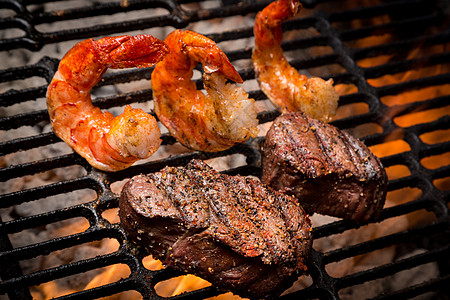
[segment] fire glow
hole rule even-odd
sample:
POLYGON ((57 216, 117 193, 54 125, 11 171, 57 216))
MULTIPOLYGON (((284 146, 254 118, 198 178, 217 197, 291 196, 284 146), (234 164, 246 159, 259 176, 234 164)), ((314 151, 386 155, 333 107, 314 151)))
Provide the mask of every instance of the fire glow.
MULTIPOLYGON (((400 232, 423 222, 429 222, 433 216, 423 211, 419 211, 414 213, 395 218, 376 224, 371 224, 360 229, 347 232, 339 236, 328 237, 324 240, 317 240, 314 245, 315 249, 326 252, 338 246, 343 247, 388 235, 396 232, 400 232)), ((376 264, 383 264, 391 262, 395 254, 395 246, 330 265, 327 270, 332 276, 341 277, 350 274, 363 268, 372 267, 376 264)), ((162 297, 169 297, 211 286, 209 282, 193 275, 184 275, 163 281, 155 285, 155 292, 162 297)), ((450 84, 405 92, 398 95, 382 97, 382 102, 394 110, 399 106, 449 94, 450 84)), ((405 128, 425 122, 430 122, 448 114, 449 107, 416 112, 394 117, 394 121, 399 128, 405 128)), ((97 275, 86 285, 85 289, 94 288, 118 281, 131 275, 128 265, 117 264, 108 267, 97 275)), ((369 147, 379 157, 384 157, 412 150, 399 132, 395 131, 386 138, 386 142, 369 147)), ((424 75, 430 76, 430 69, 417 70, 370 80, 370 84, 376 87, 398 84, 418 78, 424 75)), ((388 192, 386 207, 390 207, 418 199, 422 194, 419 188, 405 188, 399 191, 388 192)), ((35 299, 46 299, 71 293, 76 290, 61 290, 53 281, 39 287, 40 292, 35 294, 35 299)), ((422 142, 431 144, 445 142, 450 140, 449 130, 442 130, 421 136, 422 142)), ((402 164, 391 166, 386 168, 390 180, 402 178, 411 175, 410 169, 402 164)), ((424 159, 423 167, 436 168, 450 164, 450 155, 446 154, 424 159)), ((162 263, 148 255, 143 261, 143 265, 148 269, 153 271, 163 269, 162 263)), ((110 299, 140 299, 140 294, 135 291, 128 291, 107 298, 110 299)), ((379 59, 373 58, 360 61, 361 67, 366 68, 386 63, 386 57, 379 59)), ((117 210, 110 210, 102 216, 112 223, 118 223, 117 210)), ((311 279, 307 276, 300 279, 290 291, 308 286, 311 279)), ((116 251, 119 245, 116 240, 107 240, 106 253, 116 251)), ((335 219, 314 216, 315 227, 322 225, 335 219)), ((446 178, 440 181, 437 188, 450 189, 450 179, 446 178)), ((241 299, 230 293, 226 293, 210 299, 241 299)), ((348 108, 341 107, 337 118, 343 118, 348 116, 348 108)), ((338 86, 337 91, 341 94, 348 94, 348 87, 344 85, 338 86)), ((444 65, 433 69, 436 75, 442 72, 444 65)), ((350 114, 357 115, 365 111, 355 111, 354 105, 350 114)), ((415 275, 402 275, 407 278, 421 275, 417 269, 415 275)), ((429 266, 430 272, 436 273, 435 266, 429 266)), ((73 224, 70 230, 64 229, 70 231, 81 225, 73 224)), ((359 136, 364 136, 365 132, 356 132, 359 136)), ((422 55, 417 50, 414 55, 422 55)), ((396 288, 402 288, 401 284, 396 288)), ((120 193, 120 189, 115 192, 120 193)))

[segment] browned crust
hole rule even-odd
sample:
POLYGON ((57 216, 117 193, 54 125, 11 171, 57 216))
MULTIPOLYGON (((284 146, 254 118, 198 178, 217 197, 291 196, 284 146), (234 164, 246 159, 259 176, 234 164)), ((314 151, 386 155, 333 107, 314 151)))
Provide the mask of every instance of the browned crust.
POLYGON ((319 213, 362 222, 377 219, 384 204, 386 195, 387 181, 386 173, 380 161, 367 147, 363 142, 345 132, 333 126, 309 117, 301 113, 286 113, 276 119, 267 134, 263 150, 263 172, 262 181, 278 191, 295 196, 308 213, 319 213))
POLYGON ((277 295, 289 286, 305 269, 312 242, 311 225, 309 218, 294 198, 274 191, 266 187, 258 180, 241 176, 230 176, 219 173, 200 161, 194 160, 184 168, 167 167, 160 172, 147 175, 134 176, 124 187, 120 199, 120 208, 119 213, 123 227, 133 241, 142 246, 168 266, 198 275, 226 289, 231 290, 243 296, 262 297, 269 295, 277 295))

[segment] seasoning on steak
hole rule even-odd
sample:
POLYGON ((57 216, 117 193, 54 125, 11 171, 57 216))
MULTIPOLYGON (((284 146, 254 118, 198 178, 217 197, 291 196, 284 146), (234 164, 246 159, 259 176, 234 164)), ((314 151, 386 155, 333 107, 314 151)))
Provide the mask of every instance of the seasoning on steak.
POLYGON ((267 298, 279 295, 293 283, 301 273, 306 271, 305 262, 309 255, 312 242, 311 225, 309 218, 294 198, 274 191, 264 186, 259 180, 248 177, 221 174, 199 160, 193 160, 185 167, 167 167, 157 173, 136 176, 126 183, 120 196, 119 213, 121 223, 131 240, 146 249, 166 266, 197 275, 213 283, 218 287, 244 297, 255 298, 267 298))
POLYGON ((385 201, 387 184, 387 178, 386 173, 380 161, 367 147, 363 142, 343 131, 333 126, 309 117, 302 113, 289 113, 279 116, 268 131, 263 147, 262 168, 262 181, 276 190, 296 197, 306 212, 310 214, 317 213, 334 216, 358 222, 365 222, 378 218, 385 201))

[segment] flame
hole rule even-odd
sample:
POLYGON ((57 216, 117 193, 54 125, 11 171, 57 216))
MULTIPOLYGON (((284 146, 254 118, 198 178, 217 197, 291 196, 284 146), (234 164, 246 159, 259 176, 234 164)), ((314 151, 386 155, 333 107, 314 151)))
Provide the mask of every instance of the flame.
MULTIPOLYGON (((450 92, 450 83, 414 89, 397 94, 384 96, 380 99, 382 103, 390 108, 389 114, 385 120, 392 119, 397 128, 387 136, 384 142, 370 147, 371 151, 379 157, 383 157, 401 153, 411 151, 410 145, 404 139, 403 129, 419 124, 431 122, 450 114, 450 106, 414 111, 405 113, 401 111, 406 107, 415 103, 428 100, 442 96, 448 96, 450 92)), ((413 61, 425 57, 444 53, 449 51, 450 43, 427 46, 417 45, 410 48, 408 52, 400 55, 396 53, 364 58, 355 62, 362 68, 368 68, 382 65, 399 60, 405 61, 409 60, 413 61)), ((435 65, 414 67, 410 70, 368 79, 367 83, 374 87, 381 87, 405 83, 406 82, 448 73, 450 72, 450 64, 444 63, 435 65)), ((350 48, 362 48, 387 44, 398 38, 392 34, 388 33, 380 35, 374 35, 347 43, 350 48)), ((419 136, 423 143, 432 144, 446 142, 450 140, 449 130, 439 130, 434 132, 426 133, 419 136)), ((434 168, 450 165, 450 153, 428 157, 420 162, 426 168, 434 168)), ((353 104, 339 107, 337 119, 360 114, 366 113, 368 108, 364 105, 353 104)), ((389 179, 405 177, 411 174, 407 166, 395 165, 386 169, 389 179)), ((356 92, 357 88, 350 85, 337 85, 336 88, 339 94, 343 95, 356 92)), ((391 21, 387 14, 370 20, 372 26, 390 23, 391 21)), ((401 203, 403 198, 408 198, 403 194, 389 193, 387 197, 395 203, 401 203)), ((450 178, 440 180, 438 188, 446 190, 450 189, 450 178)), ((369 20, 353 20, 349 26, 353 28, 363 27, 361 22, 368 22, 369 20)), ((361 137, 366 136, 367 132, 360 132, 356 130, 350 131, 361 137)), ((376 132, 381 132, 380 128, 372 130, 376 132)), ((416 192, 412 192, 416 197, 420 196, 416 192)), ((366 125, 362 130, 368 130, 366 125)))
POLYGON ((194 291, 211 285, 210 283, 194 275, 189 274, 185 275, 166 280, 155 285, 155 289, 157 294, 164 297, 168 297, 178 295, 184 292, 194 291))
MULTIPOLYGON (((182 293, 197 290, 211 285, 212 284, 194 275, 185 275, 163 281, 156 284, 155 289, 156 293, 163 297, 168 297, 178 295, 182 293)), ((116 282, 121 279, 129 277, 131 273, 129 266, 125 264, 115 264, 101 269, 87 284, 83 289, 86 290, 116 282)), ((31 289, 33 299, 44 300, 62 296, 77 292, 80 289, 72 288, 68 288, 65 277, 58 280, 47 282, 31 289)), ((60 236, 65 236, 84 231, 89 228, 89 223, 85 218, 80 218, 67 226, 61 227, 55 235, 60 236)), ((104 300, 135 300, 143 298, 137 291, 130 290, 102 298, 104 300)), ((111 253, 117 251, 119 243, 114 239, 103 239, 97 246, 102 249, 102 254, 111 253)), ((152 271, 160 270, 164 268, 161 262, 150 255, 143 259, 142 263, 145 268, 152 271)), ((119 222, 118 213, 118 208, 106 210, 101 216, 113 224, 119 222)), ((233 300, 241 298, 230 293, 226 293, 221 295, 210 298, 216 300, 233 300)))

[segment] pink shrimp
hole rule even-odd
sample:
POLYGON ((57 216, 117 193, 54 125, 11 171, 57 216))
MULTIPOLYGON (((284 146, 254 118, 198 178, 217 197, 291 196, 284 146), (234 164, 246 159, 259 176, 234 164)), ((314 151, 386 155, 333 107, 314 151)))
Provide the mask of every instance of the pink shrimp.
POLYGON ((255 73, 261 89, 271 101, 281 112, 298 111, 302 111, 312 117, 329 123, 336 112, 339 97, 334 88, 332 78, 327 81, 317 77, 308 78, 307 76, 299 74, 297 70, 290 65, 284 56, 281 44, 283 36, 282 27, 282 22, 296 15, 301 7, 301 5, 298 0, 278 0, 273 2, 257 14, 254 27, 255 45, 252 56, 255 73))
POLYGON ((127 36, 107 37, 97 40, 89 39, 78 43, 65 54, 54 77, 47 90, 47 103, 51 124, 56 135, 69 145, 95 168, 105 171, 118 171, 128 167, 138 160, 149 157, 158 149, 161 142, 160 137, 160 131, 154 117, 140 109, 133 109, 129 106, 125 107, 124 113, 115 117, 108 111, 103 112, 92 104, 90 93, 91 89, 99 82, 108 68, 150 67, 154 65, 164 57, 169 51, 167 45, 150 35, 139 35, 137 36, 127 36))
POLYGON ((155 111, 159 119, 179 142, 190 149, 210 152, 224 150, 234 145, 258 134, 256 111, 254 107, 254 99, 249 98, 243 88, 230 83, 226 83, 226 79, 241 83, 242 79, 226 56, 213 41, 200 34, 190 31, 176 30, 167 36, 165 42, 172 52, 156 65, 151 78, 152 87, 155 103, 155 111), (198 90, 194 81, 192 81, 193 71, 198 62, 202 63, 204 71, 203 80, 207 95, 198 90))

